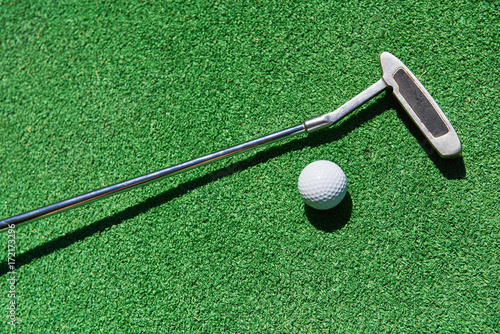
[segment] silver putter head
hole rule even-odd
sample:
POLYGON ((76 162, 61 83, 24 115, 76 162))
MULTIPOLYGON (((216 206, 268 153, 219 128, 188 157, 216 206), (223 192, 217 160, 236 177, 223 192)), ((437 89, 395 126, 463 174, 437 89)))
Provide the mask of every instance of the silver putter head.
POLYGON ((383 75, 383 79, 387 84, 393 88, 393 92, 400 103, 414 122, 426 137, 442 158, 450 158, 459 156, 462 150, 459 138, 453 127, 445 115, 432 97, 411 71, 397 58, 388 52, 383 52, 380 56, 380 64, 382 68, 383 75))

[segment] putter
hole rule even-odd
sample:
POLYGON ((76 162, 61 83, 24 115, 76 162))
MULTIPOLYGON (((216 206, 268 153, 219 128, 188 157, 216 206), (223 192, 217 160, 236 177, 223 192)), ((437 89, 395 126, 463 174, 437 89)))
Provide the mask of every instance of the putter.
POLYGON ((116 194, 205 164, 240 152, 284 138, 304 132, 310 132, 330 126, 390 86, 393 93, 411 118, 442 158, 458 157, 461 153, 461 143, 454 129, 449 121, 432 97, 415 76, 399 59, 387 52, 383 52, 380 56, 380 63, 383 75, 381 79, 334 111, 305 121, 301 124, 225 149, 176 165, 93 191, 85 194, 5 219, 0 221, 0 231, 4 231, 10 228, 26 223, 116 194))

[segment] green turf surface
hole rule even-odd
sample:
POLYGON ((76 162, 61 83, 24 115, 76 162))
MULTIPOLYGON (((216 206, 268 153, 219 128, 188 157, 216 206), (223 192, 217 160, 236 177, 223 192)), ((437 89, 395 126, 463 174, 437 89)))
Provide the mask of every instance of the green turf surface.
POLYGON ((0 1, 0 219, 143 174, 297 124, 317 115, 331 111, 379 79, 378 54, 387 50, 401 59, 421 80, 452 122, 463 144, 463 159, 444 161, 436 156, 392 96, 384 92, 331 129, 296 137, 141 188, 16 229, 16 296, 9 298, 8 234, 0 234, 0 267, 1 332, 36 333, 176 333, 329 333, 387 332, 492 333, 500 331, 500 190, 499 100, 500 94, 500 7, 496 1, 403 4, 383 1, 321 2, 260 1, 238 2, 177 1, 161 3, 140 1, 0 1), (297 178, 306 164, 319 159, 331 160, 343 167, 348 179, 348 196, 338 208, 324 214, 304 207, 297 190, 297 178), (16 301, 16 327, 7 324, 10 301, 16 301))

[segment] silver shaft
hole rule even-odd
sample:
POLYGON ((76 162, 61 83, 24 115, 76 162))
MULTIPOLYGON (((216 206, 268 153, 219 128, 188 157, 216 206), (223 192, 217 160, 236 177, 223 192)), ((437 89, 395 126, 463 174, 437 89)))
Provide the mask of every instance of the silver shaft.
POLYGON ((7 230, 10 224, 19 225, 35 221, 36 220, 57 213, 113 195, 170 176, 217 160, 279 139, 301 133, 305 131, 303 124, 302 124, 280 131, 213 153, 176 165, 106 187, 75 197, 34 210, 18 215, 0 221, 0 232, 7 230))
POLYGON ((217 160, 259 146, 287 137, 307 131, 308 132, 331 125, 385 89, 387 85, 383 79, 380 80, 333 112, 308 120, 301 124, 225 149, 176 165, 151 173, 96 190, 85 194, 37 209, 18 215, 0 221, 0 232, 5 231, 12 225, 18 226, 24 224, 85 204, 152 182, 217 160))

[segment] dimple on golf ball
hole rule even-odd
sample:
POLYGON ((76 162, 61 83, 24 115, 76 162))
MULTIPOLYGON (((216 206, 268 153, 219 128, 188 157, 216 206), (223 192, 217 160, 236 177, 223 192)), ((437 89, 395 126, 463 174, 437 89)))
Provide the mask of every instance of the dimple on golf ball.
POLYGON ((346 177, 342 169, 336 164, 332 162, 324 160, 320 160, 311 163, 304 168, 299 177, 298 182, 298 189, 305 203, 313 208, 320 210, 325 210, 333 208, 341 202, 345 195, 347 190, 347 182, 346 177))

